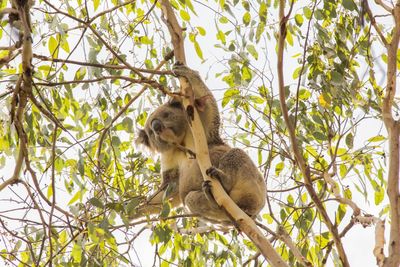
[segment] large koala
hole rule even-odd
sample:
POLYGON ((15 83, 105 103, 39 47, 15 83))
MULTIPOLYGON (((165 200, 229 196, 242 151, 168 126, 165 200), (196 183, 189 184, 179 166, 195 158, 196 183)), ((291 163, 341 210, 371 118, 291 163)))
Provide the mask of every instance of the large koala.
MULTIPOLYGON (((165 197, 165 188, 177 185, 167 196, 175 207, 182 204, 191 212, 197 214, 201 217, 213 222, 230 223, 230 218, 217 204, 209 193, 209 189, 203 181, 202 175, 196 159, 190 151, 194 151, 193 137, 188 124, 187 113, 181 103, 176 99, 172 99, 158 108, 147 119, 144 130, 140 130, 137 142, 161 154, 162 181, 161 190, 151 197, 146 205, 139 209, 138 214, 152 214, 160 211, 163 196, 165 197)), ((223 142, 219 134, 220 118, 216 101, 211 92, 196 72, 183 65, 175 65, 173 70, 176 76, 186 78, 193 89, 195 98, 195 104, 205 131, 211 160, 213 167, 207 170, 207 174, 219 180, 226 191, 235 203, 250 216, 255 217, 265 204, 266 186, 263 178, 247 154, 239 148, 232 148, 223 142)))

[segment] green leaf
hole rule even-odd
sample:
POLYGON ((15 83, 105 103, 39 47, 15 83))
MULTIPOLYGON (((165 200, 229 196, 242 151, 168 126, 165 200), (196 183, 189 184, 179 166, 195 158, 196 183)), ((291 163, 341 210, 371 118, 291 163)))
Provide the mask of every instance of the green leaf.
POLYGON ((331 74, 331 78, 333 83, 338 84, 340 84, 344 82, 343 75, 336 71, 332 71, 331 74))
POLYGON ((219 0, 219 2, 221 9, 224 9, 225 4, 225 0, 219 0))
POLYGON ((254 45, 250 44, 246 46, 247 51, 257 60, 258 60, 258 53, 254 45))
POLYGON ((300 67, 296 68, 293 74, 293 79, 297 79, 300 75, 301 69, 302 71, 302 66, 298 66, 300 67))
POLYGON ((275 175, 278 176, 279 176, 279 175, 283 169, 284 167, 284 162, 279 162, 275 167, 275 175))
POLYGON ((304 7, 303 10, 305 16, 308 20, 311 19, 312 14, 312 10, 310 8, 306 7, 304 7))
POLYGON ((197 26, 196 28, 199 34, 203 36, 207 35, 206 34, 206 31, 203 27, 197 26))
POLYGON ((306 100, 310 98, 311 96, 311 92, 309 90, 302 88, 301 90, 300 88, 299 95, 299 99, 302 100, 306 100))
POLYGON ((80 199, 82 195, 81 194, 82 191, 80 190, 78 190, 68 203, 67 205, 70 205, 74 203, 79 199, 80 199))
POLYGON ((97 198, 94 197, 88 200, 88 202, 92 205, 99 208, 104 208, 104 206, 102 202, 97 198))
POLYGON ((139 39, 140 43, 141 43, 145 45, 151 45, 153 44, 153 40, 147 36, 141 36, 139 39))
POLYGON ((135 211, 136 207, 140 204, 140 200, 137 198, 132 199, 129 203, 128 203, 126 207, 128 214, 132 215, 135 211))
POLYGON ((189 13, 182 9, 180 11, 180 15, 182 19, 186 21, 190 21, 190 17, 189 13))
POLYGON ((386 140, 386 137, 382 135, 379 135, 372 137, 368 139, 368 142, 380 142, 386 140))
POLYGON ((166 218, 169 214, 171 209, 170 205, 166 202, 163 205, 162 212, 161 210, 160 217, 162 218, 166 218))
POLYGON ((76 71, 74 79, 75 81, 79 81, 83 80, 86 74, 86 69, 85 67, 81 67, 76 71))
POLYGON ((221 16, 219 20, 219 21, 221 24, 225 24, 229 22, 230 21, 226 18, 228 17, 222 16, 221 16))
POLYGON ((225 91, 222 101, 222 107, 225 107, 228 102, 229 104, 229 102, 232 97, 232 96, 239 95, 240 91, 237 89, 229 89, 225 91))
POLYGON ((247 66, 243 66, 242 69, 242 73, 241 71, 242 77, 242 79, 246 81, 246 82, 250 82, 252 79, 252 75, 251 71, 247 66))
POLYGON ((93 0, 94 10, 95 12, 98 8, 100 3, 100 0, 93 0))
POLYGON ((51 184, 48 186, 47 193, 47 197, 50 198, 53 194, 53 188, 51 184))
POLYGON ((50 54, 52 58, 58 58, 58 50, 59 52, 58 46, 58 42, 52 35, 49 39, 48 47, 50 54))
POLYGON ((249 25, 251 18, 251 16, 249 12, 246 12, 243 16, 243 23, 247 26, 249 25))
POLYGON ((295 21, 298 26, 302 26, 304 20, 302 15, 298 14, 296 14, 295 17, 295 21))
POLYGON ((199 44, 196 40, 193 41, 196 53, 200 59, 204 60, 203 55, 201 48, 199 44))
POLYGON ((375 205, 378 205, 383 201, 385 193, 383 189, 384 188, 380 188, 380 190, 375 191, 374 197, 375 205))
POLYGON ((357 10, 357 5, 355 4, 353 0, 343 0, 342 3, 342 4, 344 8, 349 10, 352 11, 357 10))
POLYGON ((383 61, 383 62, 387 64, 388 62, 387 54, 383 53, 381 57, 383 61))
POLYGON ((260 20, 264 22, 265 24, 267 17, 267 6, 265 2, 263 0, 260 5, 258 14, 260 18, 260 20))
POLYGON ((286 40, 290 46, 293 46, 294 42, 293 40, 293 36, 290 31, 287 31, 286 38, 286 40))
POLYGON ((82 248, 76 241, 74 244, 71 252, 74 262, 79 263, 81 262, 82 258, 82 248))
POLYGON ((244 10, 250 11, 250 5, 248 1, 243 0, 242 2, 242 6, 246 9, 244 10))
POLYGON ((63 38, 61 42, 61 47, 65 52, 70 53, 70 49, 68 41, 67 42, 66 38, 63 38))
POLYGON ((347 134, 347 135, 345 139, 346 144, 350 149, 353 148, 354 141, 354 137, 352 133, 351 133, 347 134))
POLYGON ((256 42, 258 43, 260 39, 260 38, 263 33, 265 29, 265 24, 266 23, 262 22, 258 24, 256 31, 256 42))
POLYGON ((219 40, 224 44, 226 44, 226 40, 225 33, 220 30, 218 30, 217 37, 218 41, 219 40))
POLYGON ((347 169, 346 165, 342 164, 339 166, 339 173, 342 178, 344 178, 347 173, 348 173, 348 169, 347 169))
POLYGON ((323 133, 316 131, 317 132, 313 132, 312 134, 317 140, 322 141, 326 141, 327 139, 326 135, 323 134, 323 133))

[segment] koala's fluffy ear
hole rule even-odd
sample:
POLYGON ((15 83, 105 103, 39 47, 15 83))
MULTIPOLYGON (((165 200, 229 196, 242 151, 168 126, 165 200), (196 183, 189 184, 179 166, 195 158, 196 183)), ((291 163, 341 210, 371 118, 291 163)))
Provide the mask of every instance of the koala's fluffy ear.
POLYGON ((195 99, 195 104, 197 109, 202 112, 205 111, 206 103, 209 99, 212 99, 212 96, 210 95, 206 95, 195 99))
POLYGON ((145 145, 146 147, 150 147, 149 138, 147 134, 143 129, 139 129, 138 136, 135 141, 135 142, 138 146, 139 144, 141 145, 145 145))

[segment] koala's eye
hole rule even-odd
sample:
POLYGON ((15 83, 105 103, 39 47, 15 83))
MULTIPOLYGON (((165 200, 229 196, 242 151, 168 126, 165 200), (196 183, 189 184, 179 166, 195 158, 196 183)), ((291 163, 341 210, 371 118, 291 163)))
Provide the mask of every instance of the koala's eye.
POLYGON ((170 112, 164 112, 162 115, 163 118, 168 118, 170 116, 170 112))

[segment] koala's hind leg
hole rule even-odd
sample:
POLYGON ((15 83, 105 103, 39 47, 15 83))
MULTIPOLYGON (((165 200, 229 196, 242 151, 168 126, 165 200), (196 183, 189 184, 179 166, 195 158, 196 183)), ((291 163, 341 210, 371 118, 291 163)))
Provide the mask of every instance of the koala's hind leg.
POLYGON ((197 191, 192 191, 188 193, 184 200, 185 205, 191 212, 196 214, 211 221, 226 222, 231 222, 231 220, 223 209, 220 208, 210 201, 209 200, 206 195, 202 190, 197 191))

